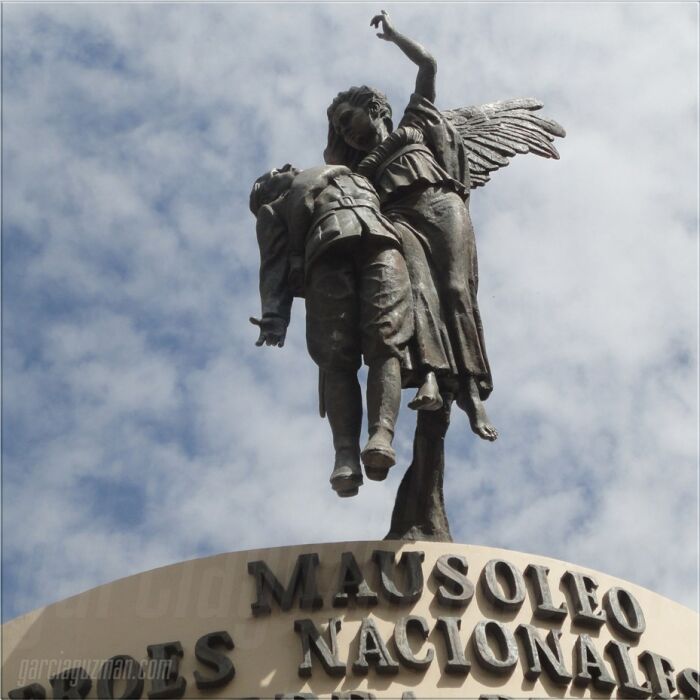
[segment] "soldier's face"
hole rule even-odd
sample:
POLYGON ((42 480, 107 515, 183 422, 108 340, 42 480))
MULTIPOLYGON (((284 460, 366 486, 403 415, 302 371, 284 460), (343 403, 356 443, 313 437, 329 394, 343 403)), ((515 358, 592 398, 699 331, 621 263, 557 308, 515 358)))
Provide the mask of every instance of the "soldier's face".
POLYGON ((343 101, 338 105, 333 114, 332 123, 334 128, 348 145, 360 151, 369 151, 381 142, 382 138, 379 126, 381 120, 373 117, 362 107, 353 106, 343 101))
POLYGON ((292 166, 291 164, 286 164, 280 168, 271 170, 271 177, 281 185, 285 185, 289 186, 294 178, 300 171, 292 166))
POLYGON ((265 186, 266 201, 271 201, 275 199, 285 192, 290 188, 295 177, 299 171, 288 163, 281 168, 270 171, 270 176, 265 186))

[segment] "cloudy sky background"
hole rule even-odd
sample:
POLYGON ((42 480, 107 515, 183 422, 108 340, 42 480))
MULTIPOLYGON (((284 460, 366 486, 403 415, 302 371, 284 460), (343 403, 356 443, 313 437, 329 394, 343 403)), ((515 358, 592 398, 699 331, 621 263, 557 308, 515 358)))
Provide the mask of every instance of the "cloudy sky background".
MULTIPOLYGON (((415 84, 415 69, 396 47, 376 39, 368 21, 381 5, 240 4, 172 5, 10 4, 3 7, 3 616, 4 620, 115 578, 192 557, 260 546, 382 538, 388 529, 394 495, 410 455, 415 416, 403 405, 397 442, 401 461, 385 483, 366 482, 357 498, 340 500, 327 485, 333 458, 329 428, 316 414, 316 370, 305 350, 303 307, 296 308, 285 348, 256 348, 248 315, 257 314, 257 246, 247 200, 251 182, 265 170, 289 161, 303 168, 321 163, 326 133, 325 107, 340 89, 366 82, 385 91, 399 116, 415 84)), ((535 95, 567 130, 559 163, 521 155, 472 198, 481 267, 480 299, 496 386, 487 407, 502 436, 494 445, 476 440, 458 410, 448 436, 447 499, 454 540, 548 555, 617 575, 696 608, 698 591, 697 336, 698 7, 694 4, 385 4, 399 29, 423 42, 439 60, 437 106, 446 108, 535 95)))

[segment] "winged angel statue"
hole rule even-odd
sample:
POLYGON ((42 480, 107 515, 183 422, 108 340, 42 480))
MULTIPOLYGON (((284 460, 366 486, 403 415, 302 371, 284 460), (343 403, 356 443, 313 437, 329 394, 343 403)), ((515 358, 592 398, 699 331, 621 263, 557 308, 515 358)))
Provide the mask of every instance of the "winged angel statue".
POLYGON ((368 478, 382 480, 396 459, 391 446, 402 386, 418 389, 409 406, 418 411, 413 460, 398 490, 389 538, 451 540, 443 499, 444 439, 453 402, 465 411, 474 434, 492 442, 498 435, 483 406, 493 387, 477 299, 478 271, 474 233, 469 212, 470 191, 487 183, 492 172, 507 165, 514 154, 527 153, 559 159, 553 138, 566 136, 560 124, 535 114, 543 105, 530 97, 442 111, 435 108, 436 61, 422 46, 396 31, 384 10, 370 21, 381 39, 396 44, 418 68, 415 90, 395 131, 387 98, 373 87, 353 87, 337 95, 328 109, 328 142, 323 156, 327 165, 301 172, 287 166, 259 178, 251 195, 251 208, 257 217, 261 259, 262 320, 250 319, 261 328, 258 344, 282 345, 293 293, 306 297, 308 349, 319 365, 321 410, 331 423, 337 457, 330 483, 339 495, 354 495, 362 479, 360 457, 368 478), (361 412, 357 375, 360 353, 369 367, 367 393, 369 442, 359 451, 361 412), (286 250, 286 262, 272 274, 271 251, 286 250), (282 247, 270 233, 280 222, 286 237, 282 247), (355 326, 342 327, 349 318, 355 326))

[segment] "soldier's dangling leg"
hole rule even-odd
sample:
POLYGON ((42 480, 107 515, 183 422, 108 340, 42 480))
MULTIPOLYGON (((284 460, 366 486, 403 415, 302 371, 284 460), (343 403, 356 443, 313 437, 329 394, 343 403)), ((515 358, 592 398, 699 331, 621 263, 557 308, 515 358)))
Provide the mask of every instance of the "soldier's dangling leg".
POLYGON ((375 480, 383 480, 392 466, 396 463, 396 456, 392 444, 401 398, 401 372, 398 358, 390 357, 372 359, 368 368, 367 393, 367 403, 369 439, 361 455, 368 478, 375 480))
POLYGON ((363 247, 360 271, 360 326, 362 330, 362 350, 368 369, 367 398, 369 439, 361 454, 367 477, 374 480, 383 480, 391 466, 395 465, 396 457, 392 444, 401 398, 401 374, 400 357, 413 332, 413 315, 409 277, 402 253, 397 248, 378 242, 367 241, 363 247))
POLYGON ((359 304, 353 256, 336 254, 329 252, 314 262, 307 272, 306 286, 306 313, 307 347, 312 358, 318 365, 322 374, 321 400, 331 428, 335 453, 335 460, 330 479, 332 488, 342 497, 355 495, 363 481, 359 445, 362 417, 361 393, 357 372, 361 364, 361 349, 359 329, 359 304))
POLYGON ((326 414, 331 428, 335 453, 334 468, 330 478, 331 487, 342 497, 355 496, 363 481, 359 447, 362 419, 362 402, 361 391, 356 370, 323 370, 324 377, 323 398, 326 414))

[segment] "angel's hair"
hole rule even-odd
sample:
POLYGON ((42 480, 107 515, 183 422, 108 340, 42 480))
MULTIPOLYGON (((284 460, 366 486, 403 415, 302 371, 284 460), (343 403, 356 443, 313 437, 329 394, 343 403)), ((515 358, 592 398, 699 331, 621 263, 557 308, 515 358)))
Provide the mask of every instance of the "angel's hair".
POLYGON ((346 144, 341 135, 337 133, 333 125, 333 116, 337 108, 341 103, 345 102, 354 107, 360 107, 364 109, 374 117, 382 118, 389 132, 393 132, 392 111, 386 96, 377 89, 363 85, 358 87, 354 86, 338 94, 326 111, 329 125, 327 146, 324 152, 325 163, 331 164, 346 165, 353 168, 365 154, 362 154, 346 144))
POLYGON ((376 89, 365 85, 357 87, 352 87, 345 91, 339 93, 328 108, 326 113, 330 122, 332 120, 334 112, 340 103, 345 102, 355 107, 361 107, 369 110, 370 106, 374 107, 375 115, 384 119, 390 132, 394 129, 391 121, 392 111, 386 96, 376 89))
MULTIPOLYGON (((252 187, 249 199, 249 207, 253 215, 257 217, 259 209, 264 205, 272 202, 273 198, 268 186, 273 177, 284 168, 288 167, 286 164, 283 168, 273 169, 265 173, 256 180, 252 187)), ((289 166, 292 171, 296 172, 298 169, 289 166)))

